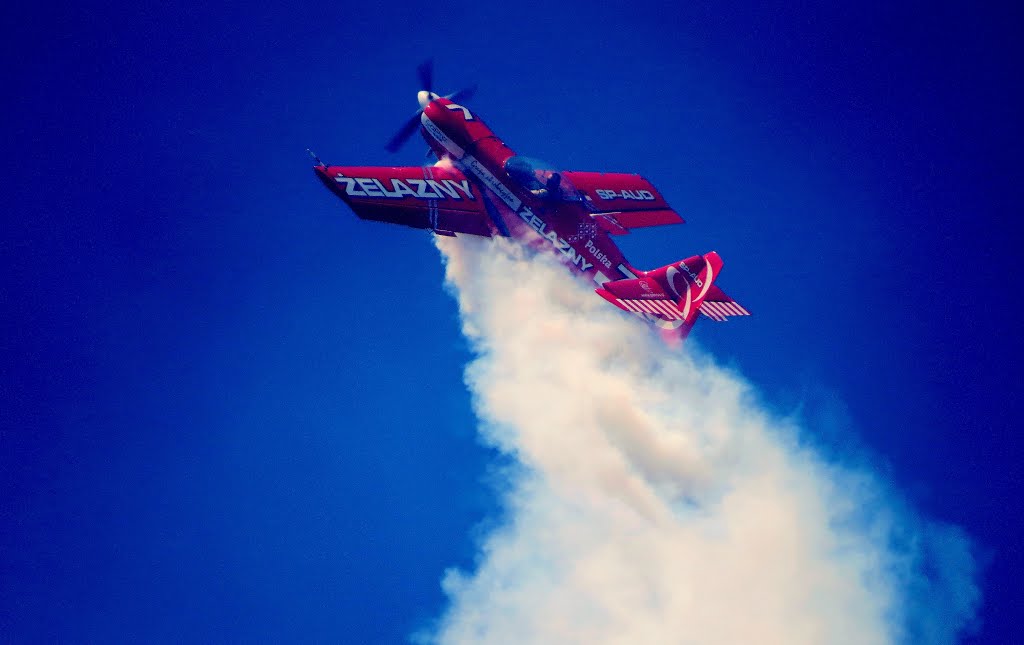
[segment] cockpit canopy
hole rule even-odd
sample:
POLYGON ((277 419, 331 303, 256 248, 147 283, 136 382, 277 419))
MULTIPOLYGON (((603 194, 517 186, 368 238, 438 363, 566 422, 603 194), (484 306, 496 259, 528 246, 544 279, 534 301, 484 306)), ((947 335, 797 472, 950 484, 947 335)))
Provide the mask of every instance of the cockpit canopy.
POLYGON ((553 166, 543 161, 523 156, 514 156, 505 161, 504 167, 509 177, 519 185, 538 197, 549 200, 568 201, 582 201, 581 195, 564 175, 551 169, 553 166))

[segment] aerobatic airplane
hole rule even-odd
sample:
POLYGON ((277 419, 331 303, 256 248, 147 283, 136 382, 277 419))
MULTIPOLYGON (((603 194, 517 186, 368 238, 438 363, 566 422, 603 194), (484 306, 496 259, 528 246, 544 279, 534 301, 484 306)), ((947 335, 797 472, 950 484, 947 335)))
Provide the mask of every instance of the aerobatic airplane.
POLYGON ((562 171, 515 153, 486 126, 479 116, 461 103, 473 93, 471 88, 443 97, 431 91, 432 70, 429 61, 418 68, 422 89, 417 96, 420 108, 387 145, 393 153, 419 129, 438 160, 434 165, 396 167, 327 166, 314 155, 316 176, 361 218, 432 230, 435 234, 453 236, 460 234, 512 237, 528 246, 555 254, 574 273, 596 283, 596 293, 620 309, 641 317, 658 327, 665 338, 684 339, 700 314, 719 323, 733 316, 749 316, 749 311, 713 284, 722 269, 722 260, 714 251, 646 272, 631 266, 611 237, 639 228, 684 223, 652 184, 637 174, 562 171))

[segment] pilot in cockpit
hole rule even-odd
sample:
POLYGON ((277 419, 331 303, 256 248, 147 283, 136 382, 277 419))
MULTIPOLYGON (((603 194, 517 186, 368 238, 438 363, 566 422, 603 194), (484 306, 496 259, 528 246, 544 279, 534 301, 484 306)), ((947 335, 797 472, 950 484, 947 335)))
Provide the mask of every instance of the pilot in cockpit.
POLYGON ((559 197, 562 178, 559 172, 551 172, 543 184, 541 178, 547 172, 538 170, 539 164, 523 157, 513 157, 506 162, 505 167, 510 177, 536 197, 543 199, 555 199, 559 197))
POLYGON ((555 199, 559 194, 559 189, 561 182, 561 174, 557 172, 552 172, 543 188, 530 191, 535 195, 544 199, 555 199))

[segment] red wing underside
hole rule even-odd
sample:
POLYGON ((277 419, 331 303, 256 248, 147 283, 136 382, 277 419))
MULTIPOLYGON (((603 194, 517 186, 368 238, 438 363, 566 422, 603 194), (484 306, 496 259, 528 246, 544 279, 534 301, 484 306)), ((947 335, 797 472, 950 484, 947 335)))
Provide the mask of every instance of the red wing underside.
POLYGON ((330 190, 342 198, 360 218, 403 225, 415 228, 428 229, 443 234, 463 233, 490 237, 493 228, 482 196, 478 188, 456 169, 437 166, 415 167, 350 167, 331 166, 314 168, 320 179, 330 190))

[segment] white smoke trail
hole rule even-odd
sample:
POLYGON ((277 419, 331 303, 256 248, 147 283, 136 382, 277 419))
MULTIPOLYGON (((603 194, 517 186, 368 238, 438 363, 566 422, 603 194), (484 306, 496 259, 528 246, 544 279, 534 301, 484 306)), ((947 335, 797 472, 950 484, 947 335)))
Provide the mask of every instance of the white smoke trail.
POLYGON ((480 356, 466 371, 486 440, 522 464, 508 479, 504 522, 483 541, 476 572, 449 571, 443 583, 451 605, 427 640, 450 643, 828 643, 951 642, 972 619, 979 600, 969 542, 960 530, 922 521, 880 486, 870 473, 834 466, 800 443, 797 430, 766 413, 743 379, 696 355, 692 339, 683 352, 670 352, 640 323, 615 310, 551 260, 523 257, 521 250, 501 240, 439 239, 463 318, 464 330, 480 356))

